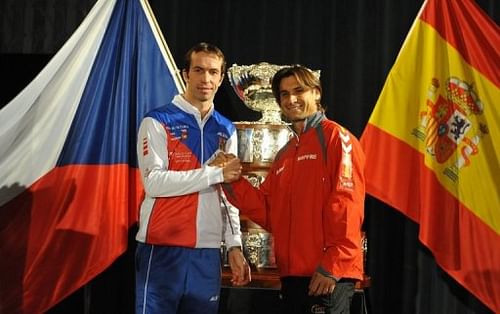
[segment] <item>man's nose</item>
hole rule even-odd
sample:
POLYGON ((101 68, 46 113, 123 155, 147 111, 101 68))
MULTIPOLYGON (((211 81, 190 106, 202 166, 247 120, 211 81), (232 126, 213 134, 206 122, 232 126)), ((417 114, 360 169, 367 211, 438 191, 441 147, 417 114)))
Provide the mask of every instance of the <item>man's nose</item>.
POLYGON ((208 82, 210 79, 210 73, 208 71, 204 71, 206 72, 203 72, 202 76, 201 76, 203 81, 206 82, 208 82))

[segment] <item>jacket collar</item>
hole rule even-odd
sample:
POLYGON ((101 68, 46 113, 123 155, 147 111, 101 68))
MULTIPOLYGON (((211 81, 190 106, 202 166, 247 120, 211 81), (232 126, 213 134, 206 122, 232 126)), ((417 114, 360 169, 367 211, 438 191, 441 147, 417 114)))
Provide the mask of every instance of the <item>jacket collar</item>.
POLYGON ((322 111, 318 111, 313 114, 305 119, 303 133, 307 132, 309 129, 317 127, 321 122, 322 121, 327 118, 326 117, 325 115, 322 111))
MULTIPOLYGON (((197 108, 186 100, 182 95, 176 95, 172 101, 173 104, 178 107, 182 110, 195 116, 197 120, 201 122, 201 114, 197 108)), ((205 116, 203 120, 205 121, 213 114, 214 110, 214 106, 213 103, 210 109, 205 116)))

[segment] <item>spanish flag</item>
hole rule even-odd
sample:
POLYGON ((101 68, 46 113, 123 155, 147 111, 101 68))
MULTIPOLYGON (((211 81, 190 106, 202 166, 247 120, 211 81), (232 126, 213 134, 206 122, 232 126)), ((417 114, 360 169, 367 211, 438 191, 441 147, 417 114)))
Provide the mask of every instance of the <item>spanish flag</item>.
POLYGON ((419 240, 432 251, 438 265, 496 313, 500 313, 500 117, 500 28, 471 0, 427 0, 424 4, 405 41, 391 70, 361 139, 367 158, 366 177, 368 193, 400 211, 419 224, 419 240))

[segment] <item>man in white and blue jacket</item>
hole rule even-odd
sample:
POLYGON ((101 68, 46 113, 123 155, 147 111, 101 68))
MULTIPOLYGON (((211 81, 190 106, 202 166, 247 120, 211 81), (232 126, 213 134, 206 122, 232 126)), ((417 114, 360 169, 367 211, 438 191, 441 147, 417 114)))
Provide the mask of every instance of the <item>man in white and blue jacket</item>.
POLYGON ((221 166, 211 166, 210 162, 220 151, 236 154, 237 150, 236 130, 233 124, 214 109, 213 99, 223 79, 225 70, 225 58, 220 49, 210 44, 200 43, 186 53, 186 65, 182 72, 186 85, 186 92, 175 97, 171 103, 147 114, 140 126, 137 146, 138 160, 145 192, 145 197, 141 205, 139 221, 139 230, 136 237, 138 244, 136 255, 136 313, 217 313, 218 309, 221 280, 221 264, 220 247, 223 240, 229 249, 229 260, 233 275, 232 280, 235 285, 245 285, 250 279, 250 270, 241 251, 241 236, 238 210, 231 206, 221 206, 223 193, 218 184, 242 174, 240 168, 221 166))

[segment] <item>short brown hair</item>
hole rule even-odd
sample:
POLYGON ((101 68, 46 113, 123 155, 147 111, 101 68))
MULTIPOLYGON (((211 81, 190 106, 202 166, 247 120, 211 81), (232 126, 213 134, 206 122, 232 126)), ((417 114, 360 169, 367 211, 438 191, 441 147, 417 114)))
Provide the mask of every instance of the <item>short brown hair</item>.
POLYGON ((191 61, 192 55, 193 53, 204 52, 217 55, 222 60, 221 73, 224 74, 226 70, 226 62, 225 57, 222 51, 216 46, 212 44, 204 42, 200 42, 187 51, 185 55, 185 62, 183 71, 189 72, 191 61))
MULTIPOLYGON (((287 77, 294 76, 297 80, 301 87, 308 89, 318 89, 321 97, 322 90, 321 83, 319 77, 313 73, 313 71, 301 65, 291 65, 283 68, 276 72, 272 79, 271 85, 273 94, 278 104, 281 106, 280 101, 280 84, 282 80, 287 77)), ((319 99, 317 104, 319 109, 325 110, 324 109, 321 104, 321 99, 319 99)))

